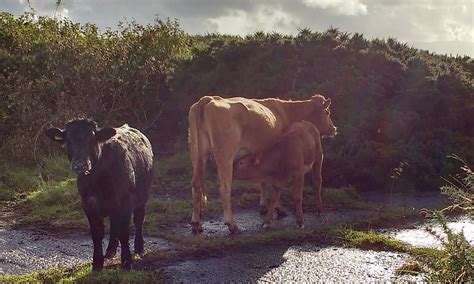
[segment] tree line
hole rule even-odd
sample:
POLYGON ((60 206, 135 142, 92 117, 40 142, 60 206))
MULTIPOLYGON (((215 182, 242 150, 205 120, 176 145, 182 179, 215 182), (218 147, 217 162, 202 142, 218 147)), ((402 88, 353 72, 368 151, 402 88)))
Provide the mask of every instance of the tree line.
POLYGON ((446 155, 455 153, 471 164, 474 159, 474 91, 474 62, 470 57, 438 55, 411 47, 392 38, 368 40, 361 34, 349 34, 334 28, 319 33, 304 28, 295 36, 258 32, 244 37, 215 34, 191 35, 184 32, 177 21, 157 19, 153 24, 121 23, 114 29, 100 30, 93 24, 81 25, 66 19, 60 21, 27 13, 18 17, 0 13, 0 155, 30 162, 34 154, 49 155, 55 151, 39 134, 43 128, 52 124, 61 124, 75 116, 91 116, 104 125, 118 125, 128 123, 148 133, 159 151, 170 151, 185 145, 187 136, 187 115, 190 105, 203 95, 213 94, 225 97, 240 96, 253 98, 276 97, 288 99, 304 99, 317 92, 332 99, 332 118, 340 132, 335 138, 324 140, 325 162, 323 172, 324 183, 328 186, 352 185, 358 189, 374 189, 387 190, 394 186, 401 190, 438 188, 441 178, 459 167, 446 155))

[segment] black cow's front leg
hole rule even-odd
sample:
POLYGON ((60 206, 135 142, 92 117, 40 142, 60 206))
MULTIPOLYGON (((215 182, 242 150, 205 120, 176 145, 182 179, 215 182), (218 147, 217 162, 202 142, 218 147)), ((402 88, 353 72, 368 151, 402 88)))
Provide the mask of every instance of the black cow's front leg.
POLYGON ((88 214, 86 213, 89 222, 93 244, 93 270, 98 271, 102 270, 104 261, 102 242, 104 235, 104 229, 103 218, 97 215, 93 214, 88 214))

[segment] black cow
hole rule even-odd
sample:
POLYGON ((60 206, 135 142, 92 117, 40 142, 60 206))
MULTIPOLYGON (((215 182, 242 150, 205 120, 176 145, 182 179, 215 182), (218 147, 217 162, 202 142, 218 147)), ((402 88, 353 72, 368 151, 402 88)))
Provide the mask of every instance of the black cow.
POLYGON ((145 212, 145 206, 153 176, 152 168, 153 158, 152 148, 148 139, 139 131, 126 125, 116 128, 107 127, 99 130, 95 121, 87 119, 79 119, 67 123, 65 131, 55 128, 48 129, 45 133, 51 139, 66 146, 67 154, 73 170, 78 174, 77 185, 81 198, 83 209, 88 219, 94 247, 93 260, 93 270, 99 270, 103 268, 104 257, 102 245, 104 234, 103 217, 110 217, 110 238, 105 257, 112 257, 116 252, 120 240, 121 247, 121 262, 124 269, 131 270, 132 258, 129 246, 129 228, 132 212, 135 228, 135 253, 142 254, 144 250, 144 243, 142 230, 145 212))

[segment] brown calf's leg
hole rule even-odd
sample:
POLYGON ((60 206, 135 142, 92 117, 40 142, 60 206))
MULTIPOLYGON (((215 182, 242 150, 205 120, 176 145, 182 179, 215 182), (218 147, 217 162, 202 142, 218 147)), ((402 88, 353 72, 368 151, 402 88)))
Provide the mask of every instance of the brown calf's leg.
POLYGON ((321 214, 322 210, 321 190, 322 184, 322 177, 321 173, 322 169, 323 156, 322 152, 317 152, 314 164, 313 165, 312 174, 313 184, 315 189, 316 197, 316 207, 318 214, 321 214))
POLYGON ((295 177, 295 179, 293 183, 293 187, 292 191, 293 195, 293 199, 295 210, 295 216, 296 224, 298 228, 303 228, 304 226, 303 212, 302 207, 303 193, 304 175, 300 176, 295 177))
POLYGON ((268 208, 268 210, 265 217, 264 222, 262 225, 263 228, 266 228, 270 226, 272 222, 273 218, 273 212, 274 212, 278 202, 280 199, 281 189, 282 188, 278 186, 274 186, 272 191, 272 195, 270 204, 268 208))
POLYGON ((268 209, 267 206, 267 201, 266 199, 268 191, 268 188, 266 183, 260 183, 260 213, 261 215, 265 215, 266 214, 268 209))

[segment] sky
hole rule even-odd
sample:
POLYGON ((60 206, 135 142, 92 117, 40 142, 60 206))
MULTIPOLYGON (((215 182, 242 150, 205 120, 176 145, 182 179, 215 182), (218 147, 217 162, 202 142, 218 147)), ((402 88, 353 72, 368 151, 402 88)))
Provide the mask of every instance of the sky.
POLYGON ((300 29, 307 28, 313 31, 324 31, 331 27, 337 28, 344 32, 364 34, 368 39, 379 38, 386 39, 390 37, 414 47, 423 49, 440 54, 457 55, 467 55, 474 58, 474 0, 272 0, 102 0, 63 0, 60 8, 55 7, 57 0, 0 0, 0 11, 7 12, 18 15, 33 8, 37 14, 50 16, 67 17, 76 22, 84 23, 91 22, 103 29, 107 27, 116 27, 118 22, 134 20, 141 24, 152 23, 155 17, 177 19, 182 29, 189 34, 219 33, 223 34, 244 35, 258 31, 273 32, 296 35, 300 29))

